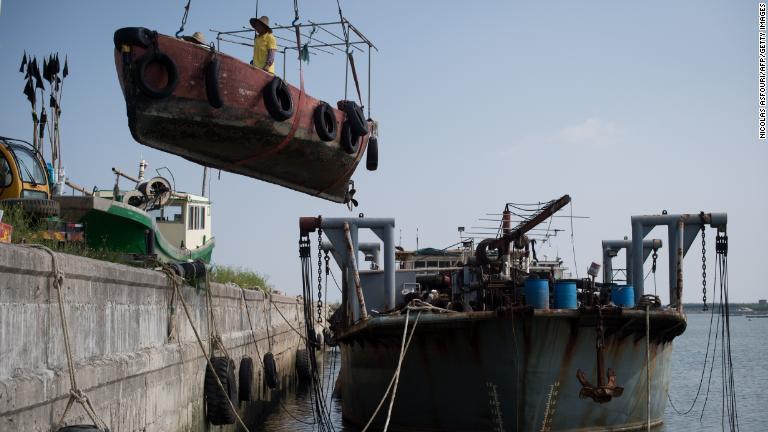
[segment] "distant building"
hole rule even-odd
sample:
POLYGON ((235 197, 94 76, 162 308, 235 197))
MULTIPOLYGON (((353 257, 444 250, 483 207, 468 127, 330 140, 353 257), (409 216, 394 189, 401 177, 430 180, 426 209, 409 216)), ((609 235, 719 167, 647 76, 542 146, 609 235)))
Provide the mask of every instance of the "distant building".
POLYGON ((759 299, 758 302, 759 305, 768 305, 768 300, 764 299, 759 299))

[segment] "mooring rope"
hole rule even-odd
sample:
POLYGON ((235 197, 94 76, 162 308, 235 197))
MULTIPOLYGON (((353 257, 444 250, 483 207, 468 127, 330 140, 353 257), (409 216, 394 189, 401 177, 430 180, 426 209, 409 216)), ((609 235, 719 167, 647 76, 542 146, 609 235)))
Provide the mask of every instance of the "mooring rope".
MULTIPOLYGON (((362 431, 362 432, 366 432, 381 408, 389 393, 395 383, 399 378, 399 375, 401 370, 402 362, 409 347, 417 325, 421 315, 421 311, 419 311, 415 320, 409 336, 408 336, 407 341, 403 347, 401 343, 401 351, 398 362, 398 366, 382 398, 368 421, 362 431)), ((404 326, 405 326, 403 338, 405 338, 405 330, 407 329, 408 317, 408 312, 407 312, 404 326)), ((388 426, 391 412, 392 403, 391 402, 386 422, 388 426)), ((394 401, 394 391, 393 393, 392 402, 394 401)), ((386 432, 386 425, 384 430, 386 432)))
POLYGON ((231 400, 227 391, 224 387, 215 370, 207 352, 206 351, 201 337, 194 323, 187 303, 181 292, 179 285, 178 277, 168 265, 162 265, 162 270, 166 275, 171 285, 182 304, 186 316, 205 359, 208 367, 210 368, 218 386, 228 403, 239 424, 247 432, 251 432, 245 424, 231 400))
POLYGON ((70 381, 69 398, 66 407, 59 420, 58 424, 62 425, 66 416, 71 408, 74 402, 79 403, 85 412, 100 430, 108 431, 109 429, 106 423, 96 412, 91 402, 83 391, 78 388, 76 374, 74 364, 66 314, 64 307, 64 300, 63 286, 65 278, 64 272, 60 269, 56 255, 51 249, 45 246, 36 244, 32 244, 27 247, 43 250, 51 256, 52 262, 52 268, 51 273, 52 285, 57 294, 59 315, 61 320, 70 381))

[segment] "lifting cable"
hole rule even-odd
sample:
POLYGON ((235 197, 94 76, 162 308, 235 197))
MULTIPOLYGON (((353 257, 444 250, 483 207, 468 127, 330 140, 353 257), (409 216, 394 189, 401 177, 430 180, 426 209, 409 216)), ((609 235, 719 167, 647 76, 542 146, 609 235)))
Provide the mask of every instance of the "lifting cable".
POLYGON ((179 38, 182 32, 184 31, 188 16, 191 3, 191 0, 188 0, 185 7, 184 8, 184 12, 179 30, 175 33, 175 38, 179 38))

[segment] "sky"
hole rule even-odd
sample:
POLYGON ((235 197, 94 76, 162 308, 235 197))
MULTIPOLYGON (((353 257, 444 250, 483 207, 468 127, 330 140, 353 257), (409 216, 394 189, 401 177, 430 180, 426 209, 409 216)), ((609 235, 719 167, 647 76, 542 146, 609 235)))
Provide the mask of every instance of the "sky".
MULTIPOLYGON (((351 213, 341 205, 224 171, 211 184, 216 263, 248 267, 268 275, 275 288, 292 295, 301 293, 297 218, 317 215, 394 217, 404 248, 414 248, 418 228, 420 246, 445 247, 457 240, 457 226, 474 226, 487 213, 499 213, 506 202, 539 202, 570 194, 573 214, 590 217, 574 220, 573 238, 565 231, 538 252, 559 257, 583 276, 591 261, 601 261, 601 240, 631 236, 630 217, 635 214, 728 212, 731 301, 752 301, 767 297, 765 275, 758 271, 766 262, 768 198, 768 142, 757 140, 758 56, 758 3, 750 1, 644 2, 394 1, 341 1, 345 16, 376 44, 371 71, 371 113, 380 125, 379 171, 369 173, 362 165, 354 175, 360 206, 351 213)), ((199 193, 203 168, 181 158, 136 143, 129 134, 124 102, 115 73, 112 37, 115 29, 138 25, 172 35, 179 27, 185 1, 65 1, 3 0, 0 15, 0 135, 31 140, 31 119, 18 70, 23 51, 41 57, 55 51, 68 56, 70 70, 62 103, 62 152, 68 176, 79 185, 112 188, 112 166, 134 173, 142 157, 150 163, 150 172, 165 165, 173 171, 178 189, 199 193)), ((255 12, 255 1, 192 1, 185 34, 201 30, 210 41, 216 36, 210 29, 240 29, 255 12)), ((314 56, 305 68, 307 93, 332 102, 344 97, 344 58, 340 55, 314 56)), ((684 301, 701 300, 701 246, 697 240, 686 260, 684 301)), ((318 22, 337 18, 336 1, 299 1, 301 18, 318 22)), ((290 1, 261 0, 258 13, 286 25, 294 18, 290 1)), ((666 303, 666 253, 662 250, 658 291, 666 303)), ((707 232, 710 291, 714 267, 714 231, 707 232)), ((222 45, 222 50, 249 61, 248 48, 222 45)), ((289 58, 287 79, 297 83, 298 64, 289 58)), ((552 227, 571 229, 568 219, 556 219, 552 227)), ((658 228, 647 237, 666 239, 666 233, 658 228)), ((623 267, 621 255, 614 267, 623 267)))

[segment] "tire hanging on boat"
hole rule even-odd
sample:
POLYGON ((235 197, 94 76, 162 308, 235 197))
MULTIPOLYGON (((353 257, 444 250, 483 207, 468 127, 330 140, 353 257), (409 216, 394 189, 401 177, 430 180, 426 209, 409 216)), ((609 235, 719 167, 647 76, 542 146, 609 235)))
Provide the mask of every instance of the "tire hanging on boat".
POLYGON ((294 113, 294 106, 291 94, 288 87, 280 77, 274 77, 272 81, 264 87, 263 92, 264 102, 267 110, 272 118, 277 121, 284 121, 292 117, 294 113))
POLYGON ((247 356, 241 359, 238 373, 239 377, 238 393, 240 401, 251 401, 251 394, 253 378, 253 361, 251 357, 247 356))
POLYGON ((353 101, 340 101, 338 104, 339 109, 343 110, 346 114, 346 121, 350 124, 355 135, 359 137, 362 136, 367 135, 369 132, 368 124, 362 109, 358 104, 353 101))
POLYGON ((215 56, 206 66, 205 71, 205 87, 207 100, 212 107, 217 109, 222 107, 223 103, 220 92, 219 83, 220 60, 215 56))
POLYGON ((113 37, 113 41, 116 49, 120 50, 123 45, 134 46, 139 46, 145 48, 151 45, 152 41, 152 31, 143 27, 126 27, 116 30, 113 37))
POLYGON ((378 164, 378 142, 376 136, 371 136, 368 141, 367 147, 366 162, 366 166, 367 170, 372 171, 377 170, 378 164))
POLYGON ((319 105, 315 109, 313 113, 313 119, 316 132, 322 141, 332 141, 336 138, 337 132, 337 123, 335 115, 332 108, 328 103, 321 101, 319 105))
POLYGON ((344 152, 348 154, 354 154, 358 150, 359 144, 359 137, 354 133, 350 124, 349 119, 343 123, 342 127, 341 132, 340 144, 344 152))
POLYGON ((271 352, 267 352, 264 356, 263 361, 264 367, 265 381, 267 385, 270 389, 276 389, 278 385, 279 379, 278 379, 276 363, 273 355, 271 352))
POLYGON ((142 93, 151 98, 156 99, 162 99, 171 95, 178 85, 179 81, 178 69, 174 61, 167 55, 158 51, 149 51, 138 60, 135 70, 136 76, 136 83, 142 93), (157 89, 152 87, 146 80, 146 72, 149 64, 157 63, 165 69, 167 76, 167 81, 164 87, 157 89))
POLYGON ((204 399, 206 406, 206 415, 209 422, 214 425, 221 425, 234 424, 235 420, 235 414, 226 398, 236 405, 238 395, 234 361, 228 357, 222 357, 212 357, 210 360, 214 368, 213 372, 206 364, 206 370, 204 382, 204 399), (222 394, 215 377, 217 375, 227 394, 222 394))

